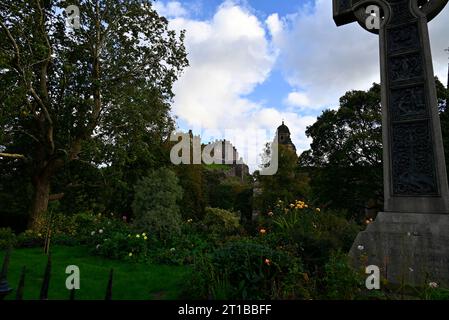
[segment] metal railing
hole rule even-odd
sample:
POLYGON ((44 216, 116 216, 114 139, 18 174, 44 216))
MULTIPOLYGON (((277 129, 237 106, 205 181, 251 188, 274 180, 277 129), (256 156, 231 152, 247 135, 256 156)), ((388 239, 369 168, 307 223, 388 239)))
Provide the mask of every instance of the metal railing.
MULTIPOLYGON (((15 291, 16 293, 16 300, 23 300, 23 297, 25 284, 26 266, 23 266, 20 277, 18 285, 16 290, 10 287, 7 277, 8 273, 9 264, 11 256, 11 249, 8 249, 4 257, 2 268, 0 276, 0 300, 4 300, 6 296, 7 296, 15 291)), ((38 299, 41 300, 48 300, 48 295, 51 276, 51 271, 52 265, 51 254, 48 254, 48 257, 40 292, 38 299)), ((114 270, 111 268, 109 275, 105 296, 105 300, 112 300, 113 274, 114 270)), ((75 300, 75 295, 76 289, 71 289, 69 296, 69 300, 75 300)))

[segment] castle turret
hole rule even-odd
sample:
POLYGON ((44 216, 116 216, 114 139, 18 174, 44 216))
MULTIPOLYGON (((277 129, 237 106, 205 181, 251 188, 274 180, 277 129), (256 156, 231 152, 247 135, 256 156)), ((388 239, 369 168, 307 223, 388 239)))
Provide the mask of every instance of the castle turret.
POLYGON ((290 136, 291 136, 289 128, 284 124, 284 121, 282 121, 282 125, 277 128, 277 132, 278 142, 280 145, 284 145, 291 149, 291 150, 296 152, 296 148, 292 141, 290 136))

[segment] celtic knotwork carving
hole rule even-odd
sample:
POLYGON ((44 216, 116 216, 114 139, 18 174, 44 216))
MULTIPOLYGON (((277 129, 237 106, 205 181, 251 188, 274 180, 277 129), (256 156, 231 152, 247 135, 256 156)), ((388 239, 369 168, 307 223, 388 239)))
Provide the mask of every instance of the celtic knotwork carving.
POLYGON ((391 91, 391 110, 393 121, 397 121, 415 119, 421 119, 427 116, 428 111, 427 110, 425 95, 425 91, 423 86, 417 86, 412 88, 404 89, 396 89, 391 91))
POLYGON ((407 50, 418 49, 420 44, 419 39, 418 27, 416 22, 413 23, 389 29, 388 36, 388 49, 389 53, 403 50, 407 50))
POLYGON ((421 57, 419 53, 414 54, 409 54, 390 58, 389 70, 390 76, 390 81, 401 81, 408 80, 419 77, 422 77, 423 71, 423 67, 421 57))
POLYGON ((414 18, 415 18, 412 14, 410 10, 410 7, 409 0, 389 0, 388 2, 390 3, 392 10, 392 15, 391 24, 397 25, 402 23, 407 22, 414 18))
POLYGON ((436 195, 438 192, 434 162, 434 152, 432 146, 430 127, 429 120, 410 123, 401 123, 393 124, 392 141, 392 169, 393 190, 394 194, 405 196, 428 195, 436 195))

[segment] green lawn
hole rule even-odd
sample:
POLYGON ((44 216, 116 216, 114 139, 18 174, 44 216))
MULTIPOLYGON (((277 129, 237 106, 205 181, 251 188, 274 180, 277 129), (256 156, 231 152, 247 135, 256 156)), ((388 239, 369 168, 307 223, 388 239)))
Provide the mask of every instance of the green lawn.
MULTIPOLYGON (((177 266, 157 265, 110 260, 89 255, 87 248, 83 247, 73 247, 53 246, 52 251, 52 268, 49 292, 49 299, 68 299, 69 293, 65 286, 66 277, 65 270, 68 265, 77 265, 80 269, 80 290, 76 290, 76 299, 97 300, 104 299, 109 275, 109 269, 114 268, 113 291, 112 296, 113 300, 154 300, 177 299, 182 288, 184 282, 190 271, 188 267, 177 266)), ((12 252, 8 276, 9 286, 16 289, 18 284, 22 267, 26 266, 27 270, 25 280, 24 299, 38 299, 47 259, 40 247, 31 249, 16 249, 12 252)), ((6 298, 15 299, 15 291, 6 298)), ((3 263, 4 252, 1 252, 0 257, 3 263)))
POLYGON ((213 164, 206 165, 205 167, 210 170, 221 170, 226 171, 231 169, 232 167, 231 165, 225 164, 217 164, 213 163, 213 164))

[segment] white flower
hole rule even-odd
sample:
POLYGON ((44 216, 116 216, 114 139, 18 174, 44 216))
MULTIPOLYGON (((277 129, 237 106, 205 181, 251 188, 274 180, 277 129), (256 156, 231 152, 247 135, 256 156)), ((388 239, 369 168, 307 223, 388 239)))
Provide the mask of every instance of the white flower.
POLYGON ((414 269, 410 267, 409 266, 409 271, 412 272, 414 271, 414 269))
POLYGON ((430 288, 438 288, 438 284, 435 282, 430 282, 429 285, 430 288))
POLYGON ((361 251, 364 250, 364 246, 362 245, 360 245, 356 248, 361 251))
POLYGON ((100 244, 99 243, 96 247, 97 251, 100 247, 100 244))
POLYGON ((177 249, 174 248, 171 248, 170 251, 173 252, 177 249))
POLYGON ((95 235, 95 231, 92 231, 91 234, 91 236, 95 235))
POLYGON ((103 229, 99 229, 101 230, 97 231, 101 234, 103 233, 103 229))

